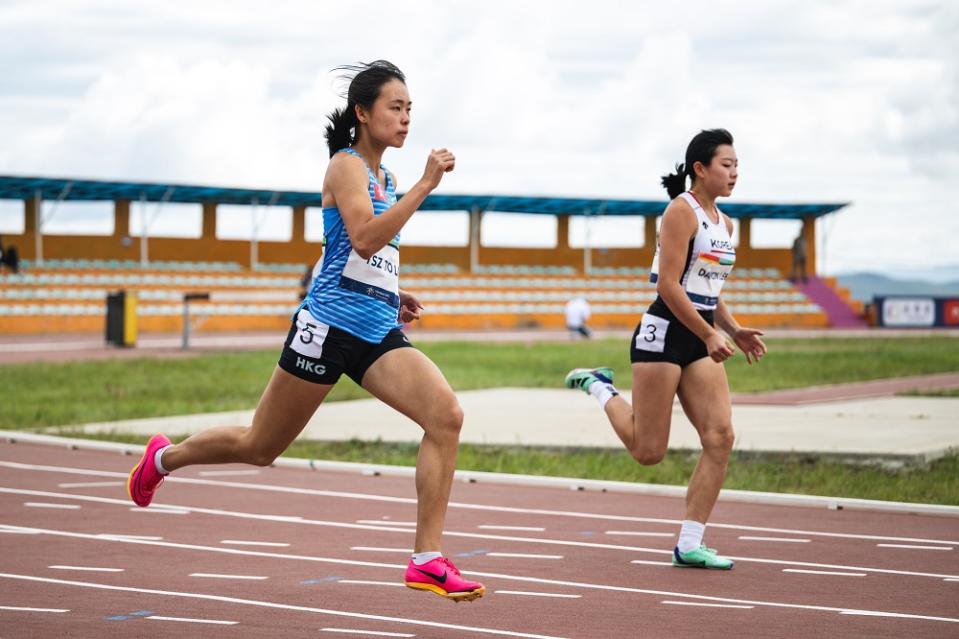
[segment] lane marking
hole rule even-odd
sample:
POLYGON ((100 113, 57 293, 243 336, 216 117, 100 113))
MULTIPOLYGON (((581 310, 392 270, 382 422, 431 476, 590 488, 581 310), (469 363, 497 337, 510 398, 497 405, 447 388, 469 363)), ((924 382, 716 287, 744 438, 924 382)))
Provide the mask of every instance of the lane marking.
POLYGON ((290 543, 278 542, 252 541, 238 540, 221 540, 220 543, 227 545, 253 546, 262 547, 289 547, 290 543))
POLYGON ((98 572, 122 572, 126 569, 119 568, 97 567, 71 566, 69 565, 51 565, 47 567, 51 569, 64 570, 98 572))
POLYGON ((675 537, 677 533, 663 532, 655 532, 633 531, 618 531, 614 530, 605 532, 606 535, 623 536, 659 537, 675 537))
POLYGON ((551 593, 546 593, 526 591, 500 590, 496 590, 494 594, 500 594, 524 596, 530 596, 552 598, 569 598, 573 599, 582 597, 582 595, 551 593))
POLYGON ((417 522, 407 522, 384 520, 370 520, 363 519, 359 520, 356 520, 356 523, 361 524, 388 526, 401 526, 405 527, 416 526, 417 522))
POLYGON ((258 475, 262 471, 254 469, 239 469, 235 470, 219 470, 201 471, 197 474, 204 477, 223 476, 239 476, 258 475))
POLYGON ((959 582, 959 578, 947 578, 943 580, 946 582, 959 582))
POLYGON ((877 547, 889 548, 906 549, 926 550, 949 551, 953 549, 951 546, 939 546, 917 545, 896 544, 882 543, 878 543, 877 547))
POLYGON ((369 614, 278 603, 267 601, 246 599, 210 594, 169 591, 66 580, 52 579, 28 575, 22 575, 7 573, 0 573, 0 578, 11 579, 123 592, 131 592, 188 599, 197 599, 242 605, 302 612, 307 612, 340 617, 346 617, 454 630, 484 634, 532 639, 568 639, 560 637, 446 623, 369 614))
POLYGON ((380 581, 362 580, 341 579, 336 582, 338 583, 360 585, 371 585, 406 588, 405 583, 380 581))
MULTIPOLYGON (((475 571, 469 571, 465 574, 497 579, 507 579, 522 582, 532 583, 538 586, 548 584, 557 586, 636 594, 647 594, 713 602, 758 605, 779 608, 835 612, 851 609, 805 604, 796 604, 766 601, 742 600, 730 598, 669 591, 665 591, 599 584, 529 577, 506 574, 475 571)), ((382 568, 393 570, 405 569, 404 565, 345 560, 312 556, 304 556, 279 553, 200 546, 165 542, 151 542, 132 540, 105 540, 96 536, 80 533, 35 529, 47 534, 62 537, 166 547, 191 550, 202 550, 217 553, 311 562, 382 568)), ((940 617, 908 614, 906 618, 959 623, 959 618, 940 617)), ((42 581, 63 581, 37 577, 0 573, 0 577, 17 578, 42 581)), ((101 587, 98 583, 91 587, 101 587)))
POLYGON ((10 606, 4 606, 0 605, 0 610, 14 611, 33 612, 65 613, 71 611, 68 609, 39 608, 10 606))
POLYGON ((689 602, 666 600, 659 602, 662 604, 670 605, 695 606, 717 608, 751 609, 754 609, 753 605, 718 604, 709 603, 689 602))
POLYGON ((565 558, 561 555, 533 554, 498 552, 488 552, 485 556, 493 557, 527 559, 542 559, 557 560, 565 558))
POLYGON ((738 536, 739 540, 772 542, 797 543, 810 543, 811 539, 793 538, 772 537, 754 536, 738 536))
POLYGON ((105 487, 119 487, 124 486, 124 482, 105 481, 103 482, 88 482, 66 483, 57 484, 59 488, 82 488, 105 487))
POLYGON ((395 553, 412 554, 413 549, 409 548, 393 548, 371 547, 358 546, 350 548, 354 551, 379 552, 388 552, 395 553))
POLYGON ((163 540, 163 536, 148 536, 136 535, 118 534, 102 533, 98 535, 105 539, 116 539, 120 540, 125 539, 152 541, 159 541, 163 540))
POLYGON ((81 505, 71 504, 48 503, 42 502, 24 502, 23 506, 27 507, 40 508, 56 509, 77 510, 81 508, 81 505))
POLYGON ((867 573, 857 572, 825 571, 817 570, 791 569, 783 569, 783 573, 791 573, 806 574, 830 576, 862 577, 866 577, 867 573))
POLYGON ((206 573, 192 573, 188 576, 199 578, 225 579, 248 580, 267 580, 269 576, 234 575, 228 574, 206 573))
POLYGON ((394 637, 405 638, 411 638, 416 636, 415 634, 401 633, 380 631, 376 631, 355 629, 331 628, 321 628, 320 630, 324 632, 344 633, 374 636, 394 637))
MULTIPOLYGON (((168 477, 166 481, 176 483, 188 483, 198 485, 326 497, 416 505, 417 499, 372 494, 299 488, 268 484, 242 483, 179 477, 168 477)), ((497 506, 456 502, 449 502, 449 508, 530 515, 563 517, 649 524, 681 525, 682 520, 674 519, 641 517, 543 509, 497 506)), ((808 536, 881 541, 936 543, 959 545, 958 540, 938 540, 922 538, 886 536, 788 529, 738 524, 728 524, 709 522, 710 528, 808 536)), ((42 465, 18 462, 0 461, 0 467, 31 471, 119 478, 126 479, 128 473, 42 465)))
MULTIPOLYGON (((579 548, 595 548, 618 551, 664 555, 671 555, 672 551, 659 548, 652 548, 528 537, 445 531, 444 536, 550 545, 555 545, 579 548)), ((214 509, 177 506, 187 512, 241 518, 262 521, 285 522, 326 527, 381 531, 382 532, 407 533, 416 532, 407 528, 368 526, 357 524, 319 520, 311 520, 274 515, 264 515, 214 509)), ((853 566, 750 557, 728 556, 735 561, 781 566, 785 565, 809 568, 866 571, 872 573, 937 578, 959 577, 959 574, 932 573, 857 566, 853 566)), ((116 504, 125 506, 129 503, 124 500, 93 496, 62 493, 57 493, 0 487, 0 493, 6 493, 51 496, 67 499, 116 504)), ((29 527, 0 524, 9 528, 32 529, 29 527)))
POLYGON ((183 508, 173 508, 160 506, 156 506, 143 508, 143 507, 134 506, 129 508, 129 511, 141 513, 163 514, 180 515, 186 515, 190 513, 190 510, 183 508))
POLYGON ((5 528, 0 528, 0 533, 5 534, 18 534, 27 535, 38 534, 37 532, 30 530, 17 530, 5 528))
POLYGON ((539 532, 543 532, 547 530, 543 527, 521 526, 489 525, 479 525, 478 529, 491 530, 520 531, 539 532))
POLYGON ((143 618, 153 620, 183 622, 207 624, 228 625, 236 625, 240 622, 234 621, 204 619, 184 618, 154 615, 150 615, 143 618))
POLYGON ((636 564, 672 567, 671 562, 663 561, 641 560, 633 560, 629 563, 636 564))

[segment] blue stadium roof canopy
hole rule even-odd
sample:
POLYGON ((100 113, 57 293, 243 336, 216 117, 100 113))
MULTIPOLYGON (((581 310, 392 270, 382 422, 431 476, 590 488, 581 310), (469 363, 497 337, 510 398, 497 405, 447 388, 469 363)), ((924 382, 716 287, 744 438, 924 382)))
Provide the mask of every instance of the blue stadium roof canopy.
MULTIPOLYGON (((143 200, 153 202, 198 203, 212 202, 221 204, 295 206, 321 207, 321 192, 312 192, 232 188, 189 185, 32 177, 0 176, 0 199, 30 199, 39 191, 44 200, 89 201, 143 200)), ((435 194, 429 196, 419 209, 426 211, 468 211, 475 208, 484 211, 556 215, 618 215, 651 216, 661 214, 666 204, 663 200, 638 200, 490 195, 455 195, 435 194)), ((842 209, 848 203, 792 204, 768 204, 723 202, 722 210, 733 218, 751 217, 756 218, 791 219, 820 216, 842 209)))

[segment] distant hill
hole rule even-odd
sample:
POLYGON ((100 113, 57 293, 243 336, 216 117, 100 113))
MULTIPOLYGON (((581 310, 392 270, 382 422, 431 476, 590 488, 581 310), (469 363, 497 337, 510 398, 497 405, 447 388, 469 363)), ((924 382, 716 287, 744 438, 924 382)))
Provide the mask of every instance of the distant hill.
POLYGON ((925 295, 959 297, 959 280, 947 282, 933 282, 921 280, 900 280, 873 273, 838 274, 837 279, 840 285, 850 290, 851 297, 863 301, 871 301, 875 295, 925 295))

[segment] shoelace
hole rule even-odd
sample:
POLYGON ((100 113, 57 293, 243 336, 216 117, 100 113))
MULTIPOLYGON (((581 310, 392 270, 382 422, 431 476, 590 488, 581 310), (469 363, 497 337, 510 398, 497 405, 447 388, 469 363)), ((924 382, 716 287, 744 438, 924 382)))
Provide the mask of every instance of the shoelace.
POLYGON ((446 557, 442 557, 442 561, 448 568, 450 570, 457 576, 461 576, 460 572, 455 566, 450 559, 446 557))

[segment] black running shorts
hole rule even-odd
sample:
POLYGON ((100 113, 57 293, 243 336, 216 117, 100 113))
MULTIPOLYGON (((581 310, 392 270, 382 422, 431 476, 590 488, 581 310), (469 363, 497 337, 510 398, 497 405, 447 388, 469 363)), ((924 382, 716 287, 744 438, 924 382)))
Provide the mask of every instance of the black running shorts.
MULTIPOLYGON (((709 355, 704 342, 675 317, 661 298, 657 298, 644 315, 633 335, 630 347, 630 359, 632 363, 643 362, 665 362, 684 367, 709 355)), ((714 311, 697 311, 712 326, 714 322, 714 311)))
POLYGON ((292 324, 278 363, 283 370, 301 379, 318 384, 335 384, 343 373, 359 385, 367 370, 377 359, 390 350, 413 346, 400 328, 393 328, 379 344, 369 343, 345 331, 318 321, 305 308, 300 310, 292 324))

